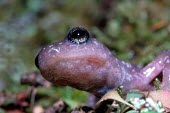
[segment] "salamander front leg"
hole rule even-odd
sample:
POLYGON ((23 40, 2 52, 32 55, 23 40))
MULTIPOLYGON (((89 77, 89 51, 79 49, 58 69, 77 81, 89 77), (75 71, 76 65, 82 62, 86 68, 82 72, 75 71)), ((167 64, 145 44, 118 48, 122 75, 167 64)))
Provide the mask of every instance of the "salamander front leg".
POLYGON ((159 55, 150 63, 142 69, 140 75, 141 73, 141 77, 144 83, 144 85, 148 85, 148 87, 150 83, 162 72, 163 76, 163 79, 161 84, 161 88, 164 89, 170 89, 170 50, 167 50, 163 52, 159 55))
POLYGON ((170 58, 168 58, 165 62, 165 63, 163 70, 162 74, 163 72, 163 78, 161 86, 161 89, 169 90, 170 92, 170 58))

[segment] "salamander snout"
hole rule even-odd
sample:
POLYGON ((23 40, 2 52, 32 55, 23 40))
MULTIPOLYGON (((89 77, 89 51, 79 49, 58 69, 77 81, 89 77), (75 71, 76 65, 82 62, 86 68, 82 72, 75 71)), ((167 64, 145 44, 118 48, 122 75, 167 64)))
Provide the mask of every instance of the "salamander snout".
POLYGON ((88 31, 85 29, 81 27, 75 27, 71 29, 68 33, 66 37, 69 41, 75 44, 79 44, 86 43, 89 39, 90 36, 89 35, 88 31))
POLYGON ((38 69, 39 69, 38 56, 38 54, 35 59, 35 64, 38 69))

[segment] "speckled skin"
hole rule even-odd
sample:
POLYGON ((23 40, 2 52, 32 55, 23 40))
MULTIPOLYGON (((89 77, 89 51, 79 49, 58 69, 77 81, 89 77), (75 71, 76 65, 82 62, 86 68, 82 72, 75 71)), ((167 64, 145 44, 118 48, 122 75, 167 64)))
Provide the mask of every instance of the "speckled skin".
MULTIPOLYGON (((36 58, 37 66, 40 70, 43 77, 49 81, 55 84, 65 86, 70 86, 82 90, 89 92, 99 97, 103 95, 108 91, 116 88, 120 85, 124 85, 123 90, 125 93, 131 89, 137 89, 145 91, 148 90, 153 90, 155 89, 153 85, 151 85, 151 81, 156 77, 162 72, 163 76, 161 87, 163 89, 170 90, 170 51, 168 50, 163 52, 158 56, 149 64, 143 68, 139 67, 128 62, 123 61, 118 59, 112 55, 108 48, 94 38, 90 37, 85 43, 80 44, 76 44, 69 41, 67 35, 65 39, 59 42, 56 42, 46 46, 40 51, 36 58)), ((76 27, 81 28, 82 27, 76 27)))

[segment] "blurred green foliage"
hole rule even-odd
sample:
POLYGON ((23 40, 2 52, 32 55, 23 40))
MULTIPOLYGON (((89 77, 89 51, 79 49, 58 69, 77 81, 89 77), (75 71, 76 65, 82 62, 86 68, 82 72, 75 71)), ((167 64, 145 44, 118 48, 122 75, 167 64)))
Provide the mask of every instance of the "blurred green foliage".
MULTIPOLYGON (((109 47, 113 54, 119 57, 118 58, 138 64, 142 66, 146 64, 162 51, 166 49, 170 49, 170 11, 170 0, 97 0, 86 0, 82 1, 76 0, 0 0, 0 46, 1 50, 0 55, 0 90, 6 90, 12 92, 17 92, 26 89, 26 86, 21 86, 19 81, 22 74, 34 70, 38 71, 34 64, 34 59, 40 49, 51 42, 58 41, 64 38, 67 31, 74 26, 84 26, 98 39, 109 47)), ((65 98, 66 101, 71 103, 75 98, 80 97, 79 100, 87 94, 80 96, 81 93, 70 88, 52 88, 48 91, 55 90, 53 94, 59 97, 65 98)), ((85 97, 82 102, 87 99, 85 97)))

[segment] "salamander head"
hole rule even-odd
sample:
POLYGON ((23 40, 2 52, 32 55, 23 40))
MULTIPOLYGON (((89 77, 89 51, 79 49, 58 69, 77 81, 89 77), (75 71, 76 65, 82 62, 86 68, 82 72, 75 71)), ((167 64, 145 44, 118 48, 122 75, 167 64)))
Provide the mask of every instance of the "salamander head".
POLYGON ((105 78, 104 76, 107 70, 106 71, 106 66, 108 65, 107 61, 111 55, 108 49, 94 38, 90 37, 90 36, 87 30, 81 27, 75 27, 70 30, 67 34, 64 40, 50 44, 43 48, 42 49, 37 56, 35 62, 36 65, 39 69, 44 78, 51 82, 55 84, 66 86, 67 85, 74 87, 78 89, 86 90, 97 89, 99 89, 95 87, 100 87, 104 85, 105 83, 105 78))

